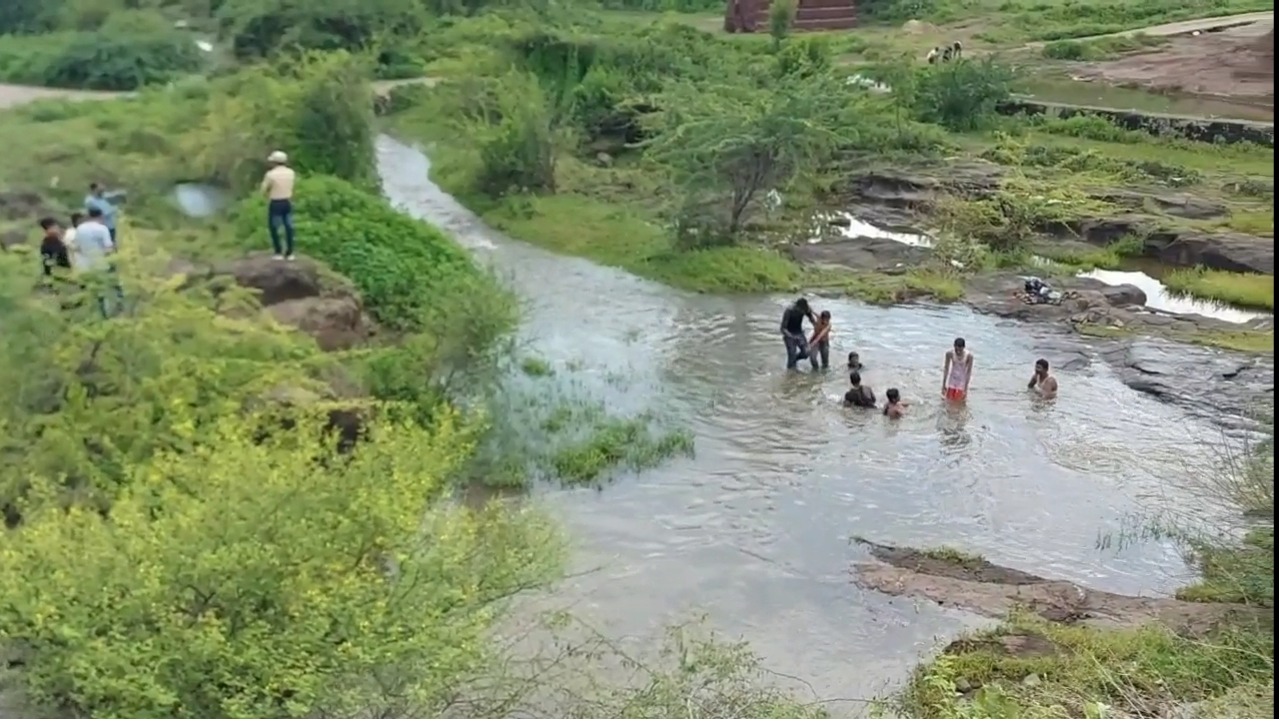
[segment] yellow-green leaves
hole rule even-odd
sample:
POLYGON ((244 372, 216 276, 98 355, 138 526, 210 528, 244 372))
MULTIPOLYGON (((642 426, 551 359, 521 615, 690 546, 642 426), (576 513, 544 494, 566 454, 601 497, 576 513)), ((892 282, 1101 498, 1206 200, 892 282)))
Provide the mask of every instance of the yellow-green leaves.
POLYGON ((103 719, 159 718, 226 719, 303 716, 318 710, 367 711, 406 695, 429 705, 480 663, 494 602, 547 579, 560 560, 555 532, 534 515, 493 508, 479 516, 445 499, 447 475, 472 450, 471 430, 444 412, 430 432, 414 425, 373 426, 351 455, 332 453, 322 418, 302 418, 292 427, 261 436, 271 418, 227 416, 206 428, 206 441, 183 452, 163 452, 133 468, 108 517, 89 510, 64 511, 48 503, 32 509, 0 550, 0 638, 19 641, 31 650, 25 678, 33 697, 70 702, 103 719))

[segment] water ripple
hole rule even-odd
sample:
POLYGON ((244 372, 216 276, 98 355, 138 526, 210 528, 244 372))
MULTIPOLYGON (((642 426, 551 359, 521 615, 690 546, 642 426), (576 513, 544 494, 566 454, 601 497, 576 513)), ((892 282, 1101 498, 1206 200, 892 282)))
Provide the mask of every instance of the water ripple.
POLYGON ((850 534, 914 545, 949 544, 988 555, 991 560, 1120 592, 1169 591, 1185 568, 1173 548, 1155 542, 1098 552, 1098 538, 1122 530, 1127 517, 1156 510, 1213 459, 1193 444, 1218 438, 1220 433, 1124 386, 1108 368, 1030 328, 974 314, 963 308, 878 308, 843 299, 813 301, 836 318, 830 372, 786 372, 777 323, 788 297, 708 297, 681 293, 581 260, 556 256, 501 237, 429 182, 424 155, 387 137, 379 139, 379 154, 385 189, 393 202, 451 232, 497 269, 529 300, 525 338, 555 364, 581 367, 580 377, 612 407, 674 412, 696 432, 698 454, 597 493, 562 493, 549 498, 579 539, 582 566, 605 565, 609 571, 565 589, 582 595, 601 623, 625 632, 643 631, 690 607, 709 608, 720 625, 744 633, 778 670, 811 678, 822 692, 870 691, 904 672, 919 650, 959 625, 955 614, 858 592, 847 581, 850 534), (914 404, 899 423, 838 404, 848 383, 843 357, 855 349, 867 365, 861 375, 880 396, 891 385, 914 404), (964 409, 948 408, 939 396, 942 354, 956 335, 965 337, 976 358, 971 398, 964 409), (1038 403, 1026 395, 1025 384, 1040 355, 1056 364, 1063 394, 1053 404, 1038 403))

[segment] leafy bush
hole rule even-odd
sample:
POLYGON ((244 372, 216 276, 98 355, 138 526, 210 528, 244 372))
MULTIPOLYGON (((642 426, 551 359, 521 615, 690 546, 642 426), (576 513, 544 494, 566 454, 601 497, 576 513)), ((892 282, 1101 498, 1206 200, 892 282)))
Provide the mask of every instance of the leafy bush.
POLYGON ((358 51, 371 48, 387 39, 411 37, 420 34, 426 25, 420 4, 400 0, 328 0, 324 2, 308 2, 304 0, 228 0, 217 13, 222 34, 230 39, 234 54, 240 59, 265 58, 285 49, 358 51))
POLYGON ((37 37, 0 37, 0 75, 7 81, 66 88, 117 91, 134 90, 145 85, 170 81, 184 75, 201 71, 206 63, 204 58, 189 36, 173 31, 152 33, 123 34, 104 32, 67 33, 37 37))
POLYGON ((240 190, 255 188, 265 168, 263 162, 270 152, 279 148, 289 153, 291 165, 304 174, 330 174, 371 189, 377 186, 373 123, 373 97, 367 64, 355 56, 340 52, 304 55, 300 60, 251 68, 217 83, 199 125, 184 138, 195 175, 240 190))
MULTIPOLYGON (((465 334, 482 309, 479 305, 460 306, 457 301, 481 302, 474 289, 486 291, 493 306, 501 306, 502 289, 481 272, 467 253, 437 229, 394 210, 381 198, 340 179, 326 175, 300 178, 294 201, 294 220, 303 250, 352 280, 379 321, 396 330, 419 328, 432 314, 448 312, 447 320, 455 323, 452 334, 465 334)), ((236 227, 246 246, 266 247, 265 198, 255 196, 238 209, 236 227)))
MULTIPOLYGON (((133 465, 160 451, 191 447, 204 441, 203 431, 223 415, 238 412, 243 403, 285 382, 296 387, 310 386, 303 363, 316 358, 318 350, 298 336, 281 334, 250 311, 241 321, 218 315, 193 297, 144 278, 162 270, 162 265, 122 269, 130 310, 108 323, 95 320, 93 307, 64 311, 41 295, 32 295, 29 268, 7 261, 0 265, 0 330, 5 338, 0 358, 0 449, 7 459, 0 469, 0 502, 9 507, 28 495, 33 476, 58 480, 71 501, 105 509, 130 478, 133 465)), ((225 309, 239 306, 231 295, 222 297, 225 309)), ((73 295, 68 299, 83 303, 84 298, 73 295)))
POLYGON ((982 128, 996 116, 997 106, 1011 97, 1015 75, 1011 69, 988 57, 980 60, 962 59, 956 62, 927 66, 918 69, 910 86, 900 88, 894 85, 894 93, 904 92, 903 101, 909 104, 918 120, 942 125, 953 131, 967 131, 982 128))
MULTIPOLYGON (((130 482, 108 516, 40 501, 29 509, 23 526, 7 535, 0 556, 0 599, 9 609, 0 620, 0 638, 25 650, 21 679, 28 697, 39 705, 106 719, 162 719, 183 715, 214 719, 308 716, 390 716, 439 710, 486 658, 487 635, 506 596, 549 579, 562 556, 556 534, 533 514, 494 509, 480 516, 446 499, 448 476, 472 449, 470 429, 445 420, 429 431, 415 426, 371 426, 365 440, 344 458, 334 457, 320 418, 293 415, 290 432, 270 432, 283 417, 227 415, 205 431, 205 445, 165 452, 125 468, 130 482)), ((199 411, 195 405, 175 408, 174 417, 199 411)))

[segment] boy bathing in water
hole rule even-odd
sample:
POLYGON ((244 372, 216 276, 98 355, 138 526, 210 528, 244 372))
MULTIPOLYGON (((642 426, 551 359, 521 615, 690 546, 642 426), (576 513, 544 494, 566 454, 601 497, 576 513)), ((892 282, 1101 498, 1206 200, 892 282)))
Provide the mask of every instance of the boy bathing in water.
POLYGON ((866 409, 873 409, 877 406, 875 396, 871 388, 862 384, 862 380, 860 374, 855 371, 850 374, 850 382, 851 386, 844 396, 844 402, 845 406, 851 406, 866 409))
POLYGON ((858 352, 850 352, 848 355, 848 369, 851 371, 860 371, 863 367, 858 352))
POLYGON ((829 368, 829 359, 831 324, 831 312, 822 310, 808 343, 810 364, 814 370, 818 369, 820 355, 820 367, 824 370, 829 368))
POLYGON ((966 399, 972 374, 973 362, 973 354, 966 350, 966 344, 964 338, 955 338, 952 349, 947 351, 944 357, 942 391, 947 400, 958 402, 966 399))
POLYGON ((883 409, 883 415, 891 419, 897 419, 904 416, 906 407, 909 405, 901 399, 899 389, 892 388, 886 391, 886 397, 887 401, 883 409))
POLYGON ((1052 399, 1056 397, 1058 389, 1058 383, 1055 377, 1049 375, 1049 362, 1043 358, 1036 360, 1034 372, 1028 385, 1028 389, 1037 392, 1042 399, 1052 399))

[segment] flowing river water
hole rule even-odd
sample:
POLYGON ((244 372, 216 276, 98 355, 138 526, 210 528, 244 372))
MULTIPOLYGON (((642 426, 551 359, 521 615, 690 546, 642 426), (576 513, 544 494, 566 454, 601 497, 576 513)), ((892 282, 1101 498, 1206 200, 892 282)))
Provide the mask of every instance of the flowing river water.
MULTIPOLYGON (((829 373, 786 372, 777 324, 788 297, 715 297, 681 292, 582 260, 544 252, 493 231, 428 179, 429 160, 421 151, 383 135, 377 144, 385 193, 402 210, 442 228, 509 278, 528 303, 524 336, 538 355, 571 374, 614 409, 629 413, 650 409, 674 416, 696 435, 696 454, 595 491, 549 491, 543 499, 567 524, 575 541, 578 576, 563 587, 575 611, 613 635, 649 637, 664 624, 705 610, 713 627, 750 641, 770 669, 805 678, 821 698, 874 696, 902 680, 921 655, 975 620, 962 614, 863 591, 852 583, 848 565, 863 555, 849 537, 916 546, 948 545, 983 554, 993 561, 1102 589, 1135 594, 1168 592, 1188 578, 1176 549, 1153 540, 1099 548, 1102 539, 1132 528, 1132 516, 1149 516, 1185 493, 1186 480, 1215 459, 1199 445, 1220 439, 1220 431, 1126 387, 1103 365, 1049 330, 996 320, 961 307, 875 307, 842 298, 813 301, 834 315, 833 367, 829 373), (860 351, 866 380, 879 394, 892 385, 915 403, 906 419, 892 425, 876 414, 845 410, 837 403, 848 383, 841 356, 860 351), (971 399, 961 414, 943 407, 938 395, 941 357, 955 336, 964 336, 977 357, 971 399), (1052 404, 1035 404, 1024 391, 1033 360, 1072 360, 1058 370, 1062 396, 1052 404)), ((836 716, 859 707, 835 704, 836 716)))

